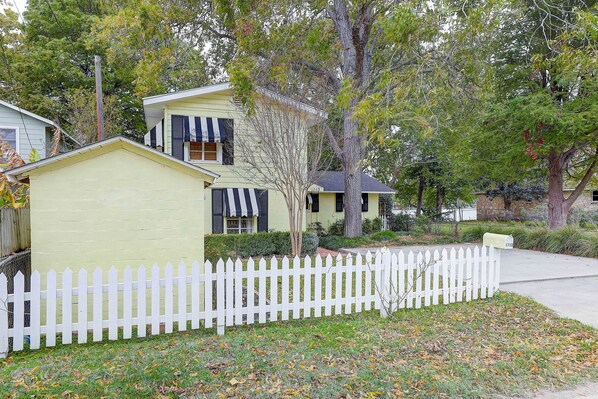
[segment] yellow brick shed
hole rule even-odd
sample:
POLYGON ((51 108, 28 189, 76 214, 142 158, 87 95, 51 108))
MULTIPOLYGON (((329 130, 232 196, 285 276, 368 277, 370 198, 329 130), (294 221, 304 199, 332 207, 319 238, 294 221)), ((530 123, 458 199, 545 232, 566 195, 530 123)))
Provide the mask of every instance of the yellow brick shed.
POLYGON ((182 260, 189 263, 196 260, 203 263, 204 253, 204 220, 205 188, 214 182, 218 175, 122 137, 115 137, 54 157, 14 169, 7 173, 10 179, 30 182, 32 268, 43 274, 52 269, 60 272, 68 266, 75 271, 83 267, 90 271, 98 267, 107 270, 114 265, 120 271, 127 266, 135 268, 142 264, 148 266, 157 263, 162 266, 168 262, 176 264, 182 260))

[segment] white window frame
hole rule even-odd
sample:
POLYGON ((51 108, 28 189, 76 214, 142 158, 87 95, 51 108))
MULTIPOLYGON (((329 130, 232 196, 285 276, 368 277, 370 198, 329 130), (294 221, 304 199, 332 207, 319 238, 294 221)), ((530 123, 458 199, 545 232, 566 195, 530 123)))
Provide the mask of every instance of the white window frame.
POLYGON ((19 155, 21 155, 20 148, 20 128, 17 126, 0 125, 0 129, 14 129, 16 133, 15 132, 15 137, 16 143, 15 148, 14 148, 19 155))
POLYGON ((225 217, 224 224, 224 230, 225 234, 251 234, 256 232, 256 228, 257 224, 256 221, 257 217, 225 217), (244 231, 241 230, 241 223, 239 223, 239 227, 237 233, 229 233, 228 222, 230 220, 237 220, 241 221, 243 219, 250 221, 251 225, 251 230, 250 232, 244 231))
POLYGON ((185 142, 184 145, 184 158, 186 162, 202 164, 222 164, 223 143, 215 143, 217 146, 217 158, 215 161, 207 160, 191 160, 190 157, 190 142, 185 142))

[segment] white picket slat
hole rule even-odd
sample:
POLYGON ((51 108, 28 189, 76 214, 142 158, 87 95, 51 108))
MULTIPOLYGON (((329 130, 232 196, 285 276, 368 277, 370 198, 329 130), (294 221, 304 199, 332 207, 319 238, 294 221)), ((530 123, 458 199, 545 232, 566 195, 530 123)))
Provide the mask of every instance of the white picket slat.
POLYGON ((172 264, 168 263, 165 268, 164 287, 164 330, 167 334, 173 332, 173 310, 174 308, 173 303, 174 299, 173 278, 173 268, 172 264))
POLYGON ((234 273, 234 312, 235 320, 234 324, 239 325, 243 324, 243 279, 242 275, 243 271, 243 266, 241 260, 237 259, 235 262, 234 273))
POLYGON ((108 303, 109 336, 109 340, 117 340, 118 336, 118 328, 117 324, 118 320, 118 302, 117 271, 113 266, 109 271, 108 280, 109 284, 108 303))
POLYGON ((494 269, 495 251, 494 247, 489 247, 488 252, 488 287, 488 291, 487 295, 489 298, 493 297, 494 293, 494 269))
POLYGON ((311 312, 312 282, 312 263, 310 255, 306 255, 304 259, 304 265, 303 282, 304 280, 303 291, 304 295, 303 300, 303 318, 307 318, 311 317, 311 312))
POLYGON ((326 264, 324 272, 325 272, 325 293, 324 314, 326 316, 331 316, 332 312, 332 258, 329 253, 326 258, 326 264))
POLYGON ((88 282, 88 275, 86 269, 80 269, 78 273, 78 293, 77 297, 78 303, 78 317, 77 319, 78 343, 82 344, 87 342, 88 332, 88 296, 87 292, 88 282))
POLYGON ((399 299, 398 308, 401 309, 405 308, 407 304, 406 294, 405 279, 407 271, 406 266, 405 255, 403 251, 399 251, 397 259, 398 264, 398 268, 397 272, 398 276, 398 293, 399 299))
POLYGON ((482 245, 481 250, 481 262, 480 269, 481 267, 480 286, 480 298, 485 299, 487 296, 487 247, 482 245))
POLYGON ((103 336, 102 326, 103 312, 103 296, 102 283, 103 274, 101 268, 96 268, 93 274, 93 322, 93 342, 98 342, 102 340, 103 336))
POLYGON ((151 275, 151 334, 156 335, 160 333, 160 312, 161 300, 160 275, 160 271, 158 265, 154 264, 152 268, 151 275))
POLYGON ((298 256, 293 257, 293 265, 292 274, 293 278, 292 287, 292 303, 291 307, 292 311, 292 319, 299 319, 300 315, 300 292, 301 294, 300 283, 301 278, 300 269, 300 260, 298 256))
MULTIPOLYGON (((216 301, 217 321, 217 335, 223 335, 225 331, 226 319, 227 318, 226 313, 225 292, 226 288, 225 279, 226 278, 224 261, 221 258, 217 263, 217 275, 216 273, 217 282, 216 293, 217 297, 216 301)), ((195 290, 195 284, 192 289, 195 290)))
POLYGON ((363 275, 363 261, 362 256, 359 252, 355 258, 355 312, 359 314, 362 310, 363 294, 363 283, 362 279, 363 275))
POLYGON ((226 300, 225 304, 226 314, 226 326, 234 326, 234 271, 233 267, 234 267, 233 261, 229 258, 226 262, 226 268, 225 289, 224 287, 226 300))
MULTIPOLYGON (((187 274, 187 266, 184 262, 180 262, 178 269, 177 282, 178 316, 177 325, 178 331, 187 331, 187 284, 186 280, 187 274)), ((206 328, 211 328, 212 324, 212 265, 208 260, 205 265, 206 269, 205 273, 207 281, 205 288, 205 299, 204 301, 206 308, 205 320, 206 328)), ((195 267, 196 262, 194 262, 191 268, 195 267)))
POLYGON ((449 260, 447 251, 444 248, 442 251, 442 282, 443 306, 450 303, 449 297, 450 298, 449 270, 449 260))
POLYGON ((407 299, 406 308, 412 308, 413 306, 414 293, 415 283, 414 279, 415 259, 414 254, 411 250, 407 256, 407 288, 406 286, 407 299))
POLYGON ((467 248, 466 251, 466 296, 465 300, 469 302, 470 300, 471 302, 472 294, 472 283, 473 273, 472 275, 473 262, 471 248, 467 248))
POLYGON ((314 317, 321 317, 322 313, 322 279, 323 275, 322 260, 321 256, 318 254, 315 259, 315 265, 314 297, 315 304, 314 311, 314 317))
POLYGON ((272 256, 270 264, 270 321, 278 321, 278 275, 279 277, 278 259, 272 256))
POLYGON ((398 286, 399 282, 398 278, 400 273, 398 265, 398 260, 397 256, 394 252, 391 256, 390 275, 390 287, 391 293, 390 291, 391 305, 391 312, 395 312, 397 310, 401 296, 400 294, 400 290, 398 286))
POLYGON ((130 339, 132 336, 132 323, 133 315, 132 306, 133 302, 132 275, 132 269, 128 266, 124 269, 123 276, 123 320, 123 339, 130 339))
MULTIPOLYGON (((72 294, 72 276, 73 274, 71 269, 67 268, 62 274, 62 285, 61 283, 62 291, 61 307, 62 319, 62 344, 72 344, 72 305, 73 301, 72 294)), ((30 319, 30 327, 31 325, 31 317, 30 319)), ((31 333, 30 335, 30 342, 31 340, 31 333)))
POLYGON ((450 287, 449 294, 449 302, 453 304, 456 300, 456 294, 457 272, 457 254, 454 246, 450 251, 450 262, 449 283, 450 287))
POLYGON ((258 319, 259 323, 266 323, 267 319, 266 284, 267 271, 266 266, 266 262, 264 258, 261 258, 259 262, 258 294, 259 296, 259 314, 258 319))
POLYGON ((282 306, 282 311, 281 320, 285 321, 289 319, 289 284, 290 274, 289 263, 289 259, 285 256, 282 261, 282 268, 281 272, 282 284, 281 300, 282 306))
POLYGON ((365 310, 368 311, 372 309, 372 299, 375 294, 372 291, 372 275, 373 271, 372 254, 369 250, 366 254, 365 259, 364 272, 365 270, 365 290, 364 294, 365 306, 365 310))
MULTIPOLYGON (((200 326, 200 264, 196 261, 192 265, 191 287, 190 285, 191 292, 191 329, 198 329, 200 326)), ((224 263, 221 258, 218 262, 222 262, 222 265, 224 269, 224 263)))
MULTIPOLYGON (((30 313, 30 349, 40 349, 40 336, 41 332, 40 328, 41 318, 41 277, 39 271, 34 271, 31 276, 31 290, 30 313)), ((0 348, 0 355, 2 351, 0 348)))
POLYGON ((145 337, 147 329, 147 295, 146 274, 146 270, 144 266, 142 266, 138 269, 137 278, 137 337, 145 337))
POLYGON ((13 333, 13 351, 18 351, 23 349, 24 339, 24 293, 25 291, 24 276, 19 270, 14 278, 14 291, 13 326, 14 335, 13 333))
POLYGON ((382 255, 380 251, 377 251, 375 255, 374 268, 374 288, 375 292, 374 299, 374 309, 380 310, 382 305, 381 296, 382 274, 382 255))
POLYGON ((432 305, 439 305, 439 299, 441 294, 440 289, 440 273, 441 259, 439 251, 435 249, 433 256, 434 260, 433 269, 433 288, 432 305))
POLYGON ((472 288, 473 290, 472 295, 474 300, 477 300, 479 296, 479 284, 480 264, 479 247, 475 245, 473 253, 473 273, 472 288))
POLYGON ((419 252, 416 258, 416 263, 414 268, 415 270, 415 282, 414 280, 415 286, 414 294, 415 302, 415 308, 417 309, 421 308, 422 297, 423 277, 423 272, 422 274, 424 263, 424 258, 423 253, 419 252))
MULTIPOLYGON (((9 350, 9 330, 8 309, 2 309, 0 312, 0 358, 6 358, 8 354, 9 350)), ((8 304, 8 281, 4 273, 0 273, 0 302, 4 304, 8 304)))
POLYGON ((353 288, 353 258, 351 254, 348 254, 345 259, 346 266, 345 267, 345 304, 344 306, 345 314, 350 314, 352 310, 353 288))
POLYGON ((336 272, 335 279, 335 301, 334 305, 335 309, 335 315, 340 315, 342 312, 342 296, 343 272, 342 274, 343 268, 343 260, 340 254, 336 257, 335 268, 336 272))
POLYGON ((428 249, 425 254, 425 263, 424 268, 425 266, 424 277, 424 304, 426 307, 431 305, 432 287, 431 277, 433 266, 433 262, 432 255, 428 249))
MULTIPOLYGON (((204 287, 204 303, 205 311, 204 324, 205 328, 212 328, 213 324, 213 315, 212 311, 213 303, 213 295, 212 291, 213 283, 212 265, 209 260, 205 262, 204 271, 206 279, 204 287)), ((179 318, 178 325, 179 331, 186 330, 186 326, 187 322, 186 317, 186 293, 185 270, 184 264, 182 262, 179 268, 179 285, 178 289, 179 301, 179 318), (180 298, 184 296, 184 300, 180 298)))
POLYGON ((463 299, 464 286, 463 285, 464 281, 465 257, 463 248, 461 247, 458 251, 458 258, 457 281, 457 302, 461 302, 463 299))
POLYGON ((247 296, 246 294, 247 302, 247 312, 246 321, 248 325, 254 324, 254 320, 255 296, 255 266, 253 258, 249 258, 247 265, 247 285, 246 283, 247 291, 247 296))

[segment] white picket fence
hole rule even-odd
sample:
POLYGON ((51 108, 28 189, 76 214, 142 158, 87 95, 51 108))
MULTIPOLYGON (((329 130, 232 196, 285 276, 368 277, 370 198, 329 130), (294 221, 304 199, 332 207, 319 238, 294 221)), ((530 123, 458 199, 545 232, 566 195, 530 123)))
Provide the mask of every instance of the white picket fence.
POLYGON ((218 262, 215 268, 207 261, 203 272, 197 262, 192 264, 190 276, 186 264, 180 263, 175 277, 172 265, 168 264, 163 271, 156 264, 148 271, 142 265, 134 274, 132 268, 126 268, 120 277, 116 269, 109 269, 105 283, 105 272, 97 268, 92 275, 93 285, 88 285, 88 272, 82 268, 75 277, 70 268, 61 273, 60 285, 56 271, 47 272, 43 286, 40 274, 35 271, 31 277, 31 291, 26 293, 23 274, 18 274, 14 280, 14 293, 8 294, 6 277, 0 273, 0 357, 5 357, 9 350, 39 349, 44 335, 46 347, 56 346, 58 333, 62 344, 86 343, 90 331, 92 341, 112 340, 145 337, 148 332, 153 335, 180 330, 217 327, 218 334, 223 334, 226 326, 354 313, 376 308, 383 317, 399 309, 467 301, 493 296, 499 287, 500 253, 489 247, 463 249, 430 253, 381 253, 351 256, 280 259, 218 262), (25 323, 25 305, 29 302, 29 323, 25 323), (13 320, 9 326, 8 308, 12 308, 13 320))

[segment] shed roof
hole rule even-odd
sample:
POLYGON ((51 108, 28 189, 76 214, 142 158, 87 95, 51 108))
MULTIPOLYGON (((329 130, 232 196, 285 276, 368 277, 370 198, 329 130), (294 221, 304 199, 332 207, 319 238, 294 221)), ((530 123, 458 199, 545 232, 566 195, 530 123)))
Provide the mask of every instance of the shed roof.
POLYGON ((55 156, 51 157, 15 168, 5 172, 9 180, 14 182, 26 179, 33 171, 46 169, 53 166, 57 166, 68 161, 75 163, 86 158, 96 152, 100 154, 119 149, 125 149, 163 164, 180 168, 201 175, 208 184, 212 184, 219 175, 213 172, 187 162, 185 162, 147 146, 143 145, 121 136, 117 136, 104 140, 55 156))
MULTIPOLYGON (((345 191, 344 171, 329 171, 323 173, 314 183, 314 184, 323 188, 323 192, 342 193, 345 191)), ((396 191, 376 179, 362 172, 361 192, 366 193, 393 194, 396 191)))

